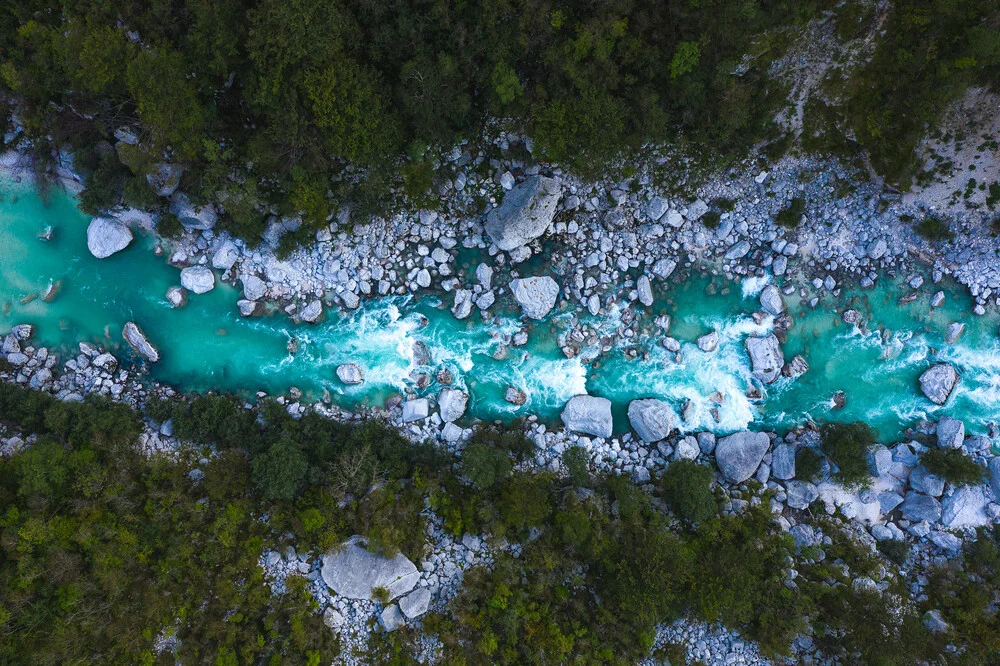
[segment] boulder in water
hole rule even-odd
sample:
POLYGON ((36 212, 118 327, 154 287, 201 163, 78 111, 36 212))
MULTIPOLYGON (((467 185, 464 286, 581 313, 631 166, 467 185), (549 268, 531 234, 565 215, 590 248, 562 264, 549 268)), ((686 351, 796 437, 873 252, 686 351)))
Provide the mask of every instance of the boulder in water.
POLYGON ((124 249, 131 243, 133 236, 128 226, 116 219, 105 217, 95 217, 90 222, 87 232, 87 242, 88 248, 92 255, 100 259, 106 258, 124 249))
POLYGON ((549 227, 555 214, 557 205, 562 192, 560 182, 556 179, 533 175, 512 189, 506 194, 500 206, 494 209, 488 214, 485 229, 490 238, 501 250, 508 251, 515 249, 542 235, 549 227))
POLYGON ((697 345, 703 352, 713 352, 718 348, 719 340, 719 334, 715 331, 714 331, 702 336, 697 339, 697 345))
POLYGON ((779 316, 785 309, 785 305, 780 291, 775 285, 767 285, 762 291, 760 295, 760 301, 762 309, 767 313, 773 316, 779 316))
POLYGON ((571 431, 606 438, 611 437, 613 424, 610 399, 586 395, 577 395, 570 399, 563 410, 561 418, 566 428, 571 431))
POLYGON ((559 294, 558 284, 550 276, 540 276, 513 280, 509 285, 515 299, 521 307, 524 314, 533 319, 541 319, 547 315, 555 305, 559 294))
POLYGON ((646 275, 641 275, 637 281, 637 286, 638 298, 641 303, 647 307, 653 305, 653 297, 650 280, 646 275))
POLYGON ((236 302, 242 317, 249 317, 258 314, 261 309, 260 304, 256 301, 244 299, 240 299, 236 302))
POLYGON ((160 357, 158 350, 151 344, 138 326, 133 322, 128 322, 123 326, 122 335, 126 342, 139 354, 151 362, 157 362, 160 357))
POLYGON ((184 288, 196 294, 202 294, 212 290, 215 285, 215 278, 211 269, 205 266, 191 266, 181 270, 180 277, 181 283, 184 288))
POLYGON ((676 416, 669 404, 661 400, 655 399, 639 399, 630 402, 626 413, 633 428, 642 440, 650 443, 657 442, 669 436, 674 427, 676 416))
POLYGON ((172 286, 167 289, 166 298, 173 308, 178 308, 183 306, 186 304, 187 300, 186 290, 181 287, 172 286))
POLYGON ((773 334, 762 338, 751 337, 746 340, 745 345, 751 360, 753 376, 765 384, 773 383, 781 374, 784 358, 777 339, 773 334))
POLYGON ((266 291, 266 285, 264 281, 255 275, 242 275, 241 279, 243 286, 244 298, 249 301, 258 301, 263 297, 266 291))
POLYGON ((730 435, 719 440, 715 449, 716 461, 724 476, 732 483, 741 483, 752 477, 761 463, 770 445, 770 439, 766 433, 741 432, 730 435))
POLYGON ((400 553, 391 558, 369 552, 360 545, 360 538, 356 537, 345 544, 338 550, 323 557, 321 573, 324 582, 338 595, 353 599, 371 600, 373 591, 378 588, 387 590, 391 600, 409 592, 415 587, 420 577, 419 570, 406 556, 400 553))
POLYGON ((303 321, 309 323, 314 323, 319 320, 323 313, 322 302, 317 299, 306 305, 299 313, 299 318, 303 321))
POLYGON ((349 385, 355 385, 363 383, 364 379, 363 371, 356 363, 347 363, 337 366, 336 373, 340 381, 349 385))
POLYGON ((471 314, 474 304, 473 293, 471 290, 463 289, 455 290, 454 304, 451 310, 454 316, 458 319, 465 319, 471 314))
POLYGON ((513 387, 508 387, 505 392, 504 398, 508 403, 519 406, 525 404, 527 400, 527 394, 523 391, 513 387))
POLYGON ((460 390, 449 388, 443 388, 439 394, 438 399, 439 412, 442 420, 446 422, 453 422, 464 416, 469 398, 468 394, 460 390))
POLYGON ((959 381, 959 375, 953 366, 947 363, 939 363, 928 368, 920 377, 921 388, 926 397, 936 404, 941 405, 945 403, 959 381))

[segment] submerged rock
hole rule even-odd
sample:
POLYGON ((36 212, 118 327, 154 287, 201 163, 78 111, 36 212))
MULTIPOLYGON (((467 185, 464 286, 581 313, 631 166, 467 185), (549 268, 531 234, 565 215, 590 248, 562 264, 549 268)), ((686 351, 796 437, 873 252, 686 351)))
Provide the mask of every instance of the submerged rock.
POLYGON ((347 363, 337 366, 336 373, 340 381, 349 385, 355 385, 363 383, 364 379, 363 371, 356 363, 347 363))
POLYGON ((506 194, 500 206, 494 209, 488 214, 485 229, 490 238, 501 250, 508 251, 515 249, 542 235, 549 227, 555 214, 561 192, 559 180, 538 175, 533 175, 512 189, 506 194))
POLYGON ((730 435, 719 440, 715 449, 716 461, 724 476, 732 483, 741 483, 752 477, 761 463, 770 445, 770 439, 766 433, 741 432, 730 435))
POLYGON ((116 219, 105 217, 96 217, 91 220, 87 230, 87 241, 88 249, 94 257, 101 259, 106 258, 126 248, 134 238, 128 226, 116 219))
POLYGON ((122 335, 126 342, 139 354, 151 362, 157 362, 160 357, 158 350, 150 343, 144 334, 134 322, 128 322, 123 326, 122 335))
POLYGON ((541 319, 547 315, 555 305, 559 294, 558 284, 549 276, 539 276, 513 280, 510 284, 510 288, 516 301, 521 307, 525 315, 533 319, 541 319))
POLYGON ((321 575, 325 583, 338 595, 353 599, 372 600, 372 591, 378 588, 388 590, 389 600, 397 598, 411 591, 419 580, 420 574, 416 566, 401 552, 393 558, 389 558, 369 552, 359 544, 360 539, 355 539, 343 545, 340 550, 326 555, 323 559, 321 575))
POLYGON ((640 399, 631 401, 628 406, 627 415, 632 426, 641 439, 647 442, 657 442, 669 436, 674 427, 676 420, 676 414, 669 404, 659 399, 640 399))
POLYGON ((751 337, 746 340, 745 345, 751 360, 753 376, 765 384, 773 383, 780 376, 784 359, 778 340, 773 334, 762 338, 751 337))
POLYGON ((927 398, 939 405, 944 404, 959 381, 959 375, 953 366, 947 363, 941 363, 932 366, 920 376, 921 389, 927 398))
POLYGON ((607 438, 611 436, 613 424, 610 399, 586 395, 576 395, 568 401, 561 415, 562 420, 567 430, 592 435, 598 437, 607 438))

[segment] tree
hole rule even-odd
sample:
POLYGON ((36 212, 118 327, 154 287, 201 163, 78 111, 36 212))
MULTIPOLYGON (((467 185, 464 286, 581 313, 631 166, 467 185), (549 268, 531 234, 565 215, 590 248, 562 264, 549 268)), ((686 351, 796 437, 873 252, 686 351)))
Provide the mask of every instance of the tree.
POLYGON ((473 443, 468 445, 463 452, 462 459, 462 470, 475 488, 483 490, 493 487, 506 478, 511 473, 513 466, 509 456, 506 452, 497 449, 483 444, 473 443))
POLYGON ((822 425, 820 430, 823 453, 838 467, 834 476, 850 487, 866 486, 870 481, 870 475, 868 469, 868 454, 870 447, 878 440, 878 433, 864 422, 845 423, 831 422, 822 425))
POLYGON ((665 500, 678 517, 690 522, 700 522, 708 519, 717 514, 718 506, 711 488, 714 474, 710 468, 690 460, 678 460, 671 463, 661 479, 661 486, 665 500))
POLYGON ((255 457, 252 462, 252 479, 267 498, 277 500, 292 500, 305 479, 309 468, 308 462, 299 447, 289 440, 281 440, 271 445, 264 453, 255 457))

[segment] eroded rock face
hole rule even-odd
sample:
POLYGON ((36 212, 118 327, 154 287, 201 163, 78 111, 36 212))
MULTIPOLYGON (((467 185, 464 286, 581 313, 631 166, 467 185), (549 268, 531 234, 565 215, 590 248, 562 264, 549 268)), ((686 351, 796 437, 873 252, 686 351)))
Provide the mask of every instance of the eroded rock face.
POLYGON ((144 334, 134 322, 127 322, 123 328, 122 335, 126 342, 139 354, 151 362, 157 362, 160 358, 158 350, 150 343, 144 334))
POLYGON ((778 340, 773 334, 763 338, 748 338, 745 343, 746 348, 751 360, 753 376, 765 384, 770 384, 777 380, 781 373, 784 359, 778 340))
POLYGON ((657 442, 667 437, 673 429, 676 422, 676 414, 669 404, 661 400, 655 399, 638 399, 629 403, 627 415, 633 428, 642 440, 649 442, 657 442))
POLYGON ((542 319, 550 312, 555 305, 559 294, 559 288, 555 280, 547 276, 531 277, 513 280, 510 284, 510 288, 516 301, 521 307, 524 314, 533 319, 542 319))
POLYGON ((610 399, 586 395, 578 395, 570 399, 563 410, 561 418, 566 428, 571 431, 606 438, 611 436, 613 423, 610 399))
POLYGON ((741 483, 754 475, 770 445, 770 440, 766 433, 741 432, 719 439, 715 451, 717 464, 725 477, 732 483, 741 483))
POLYGON ((556 179, 536 175, 530 177, 509 191, 505 196, 501 205, 488 213, 485 229, 490 238, 501 250, 510 251, 522 246, 543 234, 549 227, 555 214, 557 205, 562 192, 560 182, 556 179))
POLYGON ((133 238, 131 230, 123 223, 116 219, 105 217, 95 217, 90 222, 87 232, 87 242, 88 248, 92 255, 100 259, 106 258, 126 248, 131 242, 133 238))
POLYGON ((356 538, 344 544, 338 551, 326 555, 323 559, 321 574, 325 583, 339 595, 354 599, 371 600, 373 590, 377 588, 388 590, 390 599, 394 599, 411 591, 416 585, 420 576, 418 569, 407 557, 400 553, 393 558, 389 558, 368 552, 360 543, 360 539, 356 538))
POLYGON ((944 404, 959 381, 959 375, 953 366, 947 363, 941 363, 932 366, 920 376, 921 389, 927 398, 939 405, 944 404))

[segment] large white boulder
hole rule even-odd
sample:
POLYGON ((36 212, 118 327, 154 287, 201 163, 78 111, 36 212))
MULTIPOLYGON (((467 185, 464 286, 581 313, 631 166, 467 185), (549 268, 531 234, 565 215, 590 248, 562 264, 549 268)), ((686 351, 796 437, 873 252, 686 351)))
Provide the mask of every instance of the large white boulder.
POLYGON ((560 182, 556 179, 533 175, 507 192, 500 206, 494 209, 488 214, 485 229, 490 238, 501 250, 510 251, 522 246, 543 234, 551 224, 562 192, 560 182))
POLYGON ((404 555, 400 553, 391 558, 369 552, 362 546, 360 538, 355 538, 341 546, 338 550, 323 557, 321 573, 324 582, 339 595, 353 599, 371 600, 373 589, 380 588, 388 591, 390 600, 410 592, 416 585, 420 577, 417 567, 404 555))
POLYGON ((116 219, 105 217, 95 217, 90 222, 87 232, 87 242, 88 248, 92 255, 100 259, 106 258, 126 248, 133 239, 132 231, 125 224, 116 219))
POLYGON ((760 295, 760 301, 762 309, 767 313, 773 316, 780 315, 785 309, 785 305, 780 291, 775 285, 767 285, 762 291, 760 295))
POLYGON ((212 290, 215 285, 215 278, 211 269, 205 266, 192 266, 181 269, 180 280, 183 287, 195 294, 202 294, 212 290))
POLYGON ((649 442, 657 442, 667 437, 673 429, 677 419, 674 411, 667 402, 657 399, 639 399, 630 402, 626 413, 633 428, 642 440, 649 442))
POLYGON ((541 319, 547 315, 555 305, 558 298, 559 288, 555 280, 547 276, 514 279, 510 284, 510 288, 516 301, 521 307, 524 314, 533 319, 541 319))
POLYGON ((739 432, 722 438, 718 441, 715 451, 717 464, 725 477, 732 483, 741 483, 754 475, 770 445, 770 439, 766 433, 739 432))
POLYGON ((438 404, 441 419, 446 422, 453 422, 464 416, 469 398, 468 394, 460 390, 449 388, 443 388, 440 392, 438 398, 438 404))
POLYGON ((571 431, 606 438, 611 437, 613 424, 610 399, 586 395, 577 395, 570 399, 564 408, 561 418, 566 428, 571 431))
POLYGON ((959 381, 959 375, 953 366, 947 363, 941 363, 929 367, 920 377, 921 389, 927 398, 939 405, 944 404, 959 381))
POLYGON ((160 358, 158 350, 151 344, 138 326, 133 322, 127 322, 123 328, 122 335, 126 342, 139 354, 151 362, 157 362, 160 358))
POLYGON ((336 373, 341 382, 350 385, 355 385, 363 383, 364 379, 363 371, 356 363, 347 363, 337 366, 336 373))
POLYGON ((780 375, 784 362, 783 354, 776 336, 769 335, 763 338, 751 337, 746 340, 745 345, 751 360, 753 376, 765 384, 770 384, 777 380, 780 375))

